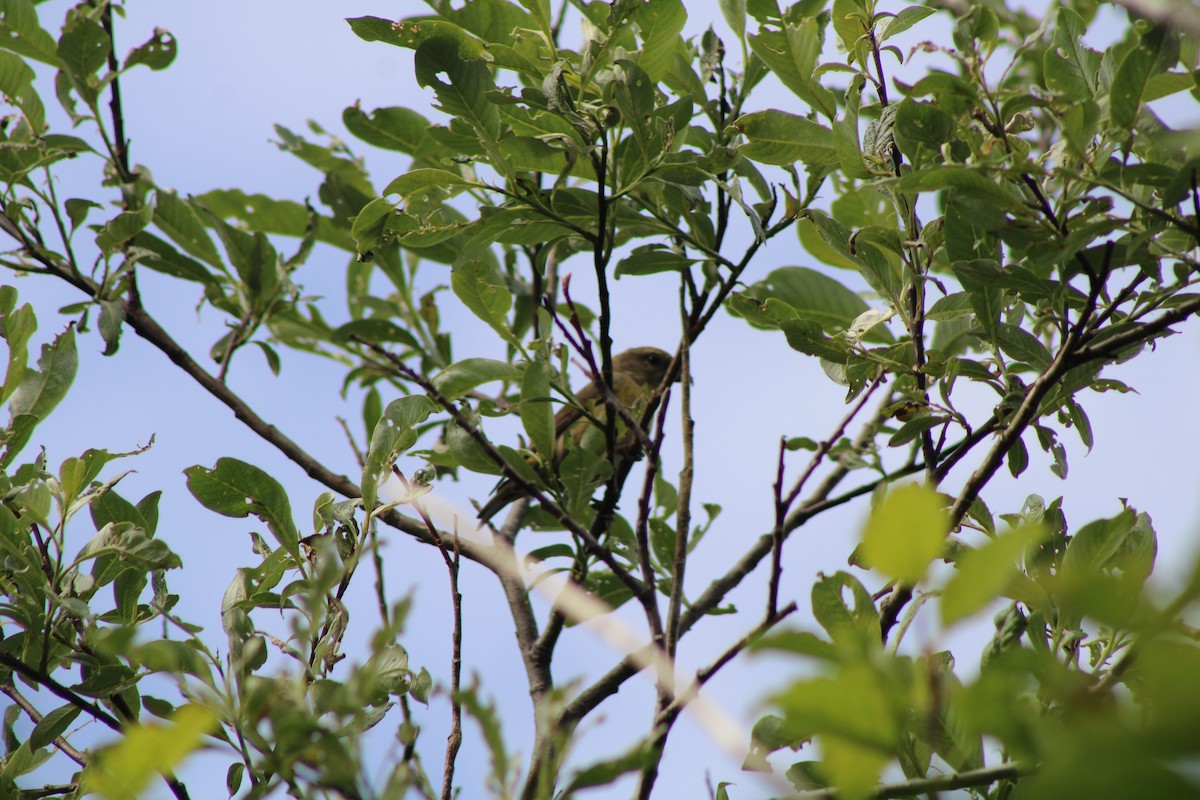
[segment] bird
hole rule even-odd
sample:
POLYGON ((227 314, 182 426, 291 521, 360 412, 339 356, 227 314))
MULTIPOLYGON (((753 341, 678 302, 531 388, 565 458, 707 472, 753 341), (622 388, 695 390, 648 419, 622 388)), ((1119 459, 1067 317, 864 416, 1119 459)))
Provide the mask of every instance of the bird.
MULTIPOLYGON (((658 387, 666 376, 672 360, 670 354, 656 347, 645 346, 628 349, 614 356, 612 362, 612 388, 614 396, 626 410, 632 412, 648 393, 658 387)), ((554 469, 563 461, 571 445, 577 445, 590 430, 605 420, 607 408, 598 378, 574 395, 578 405, 565 405, 555 414, 555 428, 556 442, 552 462, 554 469)), ((489 500, 479 509, 478 519, 485 524, 504 507, 524 495, 522 487, 505 477, 496 485, 489 500)), ((633 443, 632 435, 628 435, 621 444, 633 443)))

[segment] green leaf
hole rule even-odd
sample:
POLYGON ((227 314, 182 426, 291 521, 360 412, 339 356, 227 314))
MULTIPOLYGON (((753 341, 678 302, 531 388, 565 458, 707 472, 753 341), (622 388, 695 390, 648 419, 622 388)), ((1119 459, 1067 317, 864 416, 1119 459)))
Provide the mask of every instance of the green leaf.
POLYGON ((244 762, 234 762, 229 767, 226 774, 226 788, 229 796, 232 797, 236 795, 240 788, 244 776, 245 766, 244 762))
POLYGON ((997 331, 1001 312, 1002 293, 997 286, 1001 277, 1001 271, 997 263, 988 259, 975 259, 977 260, 955 262, 952 267, 956 276, 966 292, 977 319, 990 341, 994 342, 998 337, 997 331))
POLYGON ((397 342, 414 349, 420 349, 421 345, 412 333, 389 320, 381 318, 367 318, 354 320, 339 327, 331 335, 331 340, 337 342, 344 342, 351 341, 355 338, 360 338, 374 343, 397 342))
POLYGON ((452 364, 433 377, 432 382, 435 388, 447 399, 455 399, 478 386, 495 381, 511 381, 521 376, 521 371, 507 362, 483 358, 468 358, 452 364))
POLYGON ((746 19, 747 13, 746 0, 718 0, 720 9, 726 22, 739 40, 746 40, 746 19))
POLYGON ((679 49, 679 36, 687 20, 687 12, 682 0, 648 0, 638 4, 631 17, 637 25, 642 43, 637 60, 638 65, 655 84, 663 80, 679 49))
POLYGON ((843 340, 836 340, 826 336, 817 322, 806 319, 785 319, 780 322, 779 326, 786 336, 789 346, 801 352, 840 364, 845 364, 850 351, 848 344, 843 340))
POLYGON ((76 198, 71 198, 64 201, 64 206, 71 223, 71 229, 73 233, 86 218, 92 208, 102 208, 100 204, 93 201, 76 198))
POLYGON ((808 19, 796 24, 784 22, 781 30, 762 28, 748 38, 751 49, 770 69, 772 74, 799 98, 832 121, 837 115, 837 104, 834 94, 813 77, 823 45, 823 30, 816 19, 808 19))
POLYGON ((1043 525, 1025 525, 1004 533, 975 549, 968 550, 955 561, 956 571, 942 591, 940 609, 942 624, 948 627, 979 612, 1004 591, 1018 573, 1017 561, 1030 549, 1045 539, 1050 531, 1043 525))
POLYGON ((261 313, 277 299, 276 295, 282 275, 278 254, 265 233, 261 231, 247 232, 228 224, 208 209, 202 207, 212 228, 216 231, 230 262, 234 267, 254 310, 261 313))
POLYGON ((844 112, 841 117, 834 120, 832 127, 836 150, 842 172, 846 177, 863 179, 873 177, 863 161, 860 141, 859 114, 863 85, 866 79, 860 74, 856 74, 851 79, 851 84, 846 93, 846 102, 844 112))
POLYGON ((951 116, 932 103, 918 103, 906 97, 900 104, 897 110, 893 130, 895 141, 903 153, 912 159, 916 156, 919 146, 924 146, 935 151, 952 136, 954 123, 951 116))
POLYGON ((218 726, 218 722, 211 712, 199 705, 185 705, 172 714, 171 725, 149 724, 133 724, 123 731, 123 737, 114 745, 96 753, 85 769, 83 779, 84 792, 96 792, 109 798, 128 798, 139 796, 153 779, 172 772, 192 753, 202 746, 208 734, 218 726))
POLYGON ((362 140, 377 147, 402 152, 418 158, 441 148, 427 135, 432 122, 416 111, 403 107, 391 107, 377 108, 368 113, 357 106, 350 106, 343 111, 343 122, 350 133, 362 140))
POLYGON ((1092 100, 1096 94, 1099 81, 1098 77, 1102 59, 1101 54, 1084 45, 1086 26, 1080 14, 1069 7, 1058 7, 1056 29, 1053 38, 1053 46, 1046 49, 1043 59, 1043 70, 1047 87, 1075 101, 1092 100))
MULTIPOLYGON (((750 286, 746 294, 762 302, 772 298, 782 301, 793 309, 796 317, 817 322, 826 334, 847 330, 857 317, 868 309, 867 302, 836 280, 818 271, 803 267, 788 266, 775 269, 763 280, 750 286)), ((891 341, 892 337, 885 329, 877 326, 867 338, 879 341, 891 341)))
POLYGON ((543 454, 549 455, 555 452, 555 415, 551 402, 550 388, 551 368, 543 353, 539 351, 534 359, 527 364, 522 378, 520 414, 523 427, 535 448, 543 454))
POLYGON ((937 9, 931 7, 915 6, 908 6, 895 15, 884 20, 877 28, 877 41, 881 44, 888 39, 910 28, 927 17, 935 13, 937 9))
POLYGON ((632 590, 619 578, 611 572, 605 569, 598 569, 589 573, 584 586, 588 592, 607 606, 615 610, 632 598, 632 590))
POLYGON ((199 195, 195 199, 214 214, 226 220, 233 219, 243 223, 252 230, 298 238, 310 235, 312 224, 316 222, 315 239, 348 251, 353 251, 353 245, 344 228, 328 217, 317 215, 310 206, 290 200, 280 200, 261 193, 248 194, 238 189, 218 189, 199 195))
POLYGON ((43 344, 39 358, 37 370, 25 370, 23 378, 11 397, 9 406, 12 417, 27 414, 39 420, 44 420, 64 397, 74 379, 78 364, 78 358, 75 344, 74 327, 69 325, 52 343, 43 344))
POLYGON ((121 301, 99 300, 101 308, 98 321, 98 328, 105 345, 102 355, 111 356, 117 352, 124 322, 126 318, 125 306, 121 301))
POLYGON ((671 250, 663 249, 662 245, 652 244, 640 246, 634 249, 632 253, 619 262, 614 274, 618 277, 625 275, 645 275, 682 270, 697 261, 671 250))
MULTIPOLYGON (((93 524, 97 531, 101 530, 104 526, 110 523, 126 522, 151 534, 154 532, 156 525, 147 518, 140 509, 119 495, 114 489, 110 489, 94 500, 89 507, 93 524)), ((162 493, 156 492, 156 496, 162 493)))
POLYGON ((385 197, 392 194, 397 194, 406 200, 410 200, 424 192, 431 190, 454 186, 480 186, 476 182, 468 180, 460 174, 440 169, 425 168, 412 170, 392 180, 381 193, 385 197))
POLYGON ((628 127, 630 134, 623 143, 622 153, 629 154, 623 159, 622 180, 629 184, 642 177, 649 168, 654 159, 662 156, 662 138, 658 136, 655 121, 655 83, 641 67, 629 59, 618 59, 614 64, 614 79, 610 85, 613 101, 620 112, 622 124, 628 127))
POLYGON ((996 328, 996 343, 1002 351, 1011 358, 1021 361, 1032 366, 1035 370, 1042 371, 1048 367, 1053 359, 1052 355, 1037 337, 1016 326, 1000 323, 996 328))
POLYGON ((30 736, 29 743, 35 749, 39 749, 52 743, 58 736, 62 735, 76 718, 81 710, 78 706, 70 704, 59 707, 44 715, 40 721, 36 724, 30 736))
POLYGON ((1025 470, 1028 466, 1028 450, 1022 439, 1018 438, 1006 455, 1006 463, 1010 473, 1014 478, 1019 477, 1025 470))
POLYGON ((177 52, 177 44, 174 36, 164 29, 156 29, 150 39, 130 51, 125 60, 124 69, 127 70, 138 64, 144 64, 153 70, 158 71, 167 68, 175 59, 177 52))
POLYGON ((617 757, 605 760, 579 770, 573 775, 564 791, 564 796, 571 796, 571 792, 592 787, 609 785, 622 775, 642 769, 653 761, 656 751, 649 743, 638 745, 617 757))
MULTIPOLYGON (((533 16, 509 0, 474 0, 468 3, 459 3, 452 0, 431 0, 430 4, 434 7, 439 16, 472 33, 490 44, 510 44, 521 37, 521 31, 537 29, 537 22, 533 16)), ((425 20, 416 20, 409 23, 424 26, 425 20)))
POLYGON ((190 201, 178 197, 173 191, 157 190, 153 224, 190 255, 217 269, 222 268, 222 261, 217 249, 209 235, 201 218, 190 201))
POLYGON ((409 690, 409 694, 419 702, 428 705, 430 695, 434 687, 431 675, 425 667, 422 667, 414 678, 412 679, 409 690))
POLYGON ((362 478, 363 503, 369 509, 373 507, 379 485, 399 455, 413 446, 418 438, 416 427, 440 408, 434 401, 423 395, 413 395, 393 400, 388 404, 374 427, 364 464, 362 478))
POLYGON ((801 761, 792 763, 785 772, 785 776, 795 789, 799 791, 808 791, 826 788, 829 784, 819 761, 801 761))
MULTIPOLYGON (((469 471, 497 476, 503 474, 502 468, 470 433, 457 424, 447 425, 446 436, 447 446, 456 463, 469 471)), ((505 456, 506 462, 524 477, 535 483, 539 482, 532 469, 519 452, 512 448, 502 446, 497 448, 501 454, 505 456)))
POLYGON ((138 647, 136 653, 138 663, 147 670, 181 675, 185 674, 200 678, 211 685, 212 681, 211 667, 199 645, 192 642, 159 639, 148 642, 138 647))
POLYGON ((222 515, 237 518, 253 515, 263 521, 276 539, 290 553, 297 556, 299 536, 291 512, 287 494, 277 480, 257 467, 233 458, 221 457, 211 470, 195 465, 184 470, 189 491, 205 507, 222 515))
POLYGON ((169 243, 148 232, 144 231, 134 237, 133 246, 140 252, 141 258, 139 263, 155 271, 177 278, 215 286, 218 281, 205 265, 179 252, 169 243))
POLYGON ((820 210, 808 209, 797 221, 797 231, 800 242, 805 251, 825 264, 840 268, 857 270, 859 265, 849 247, 850 231, 839 222, 820 210))
POLYGON ((932 489, 914 483, 892 489, 872 513, 863 535, 861 554, 865 563, 881 571, 890 578, 908 584, 915 584, 921 580, 930 562, 940 554, 945 546, 949 525, 942 497, 932 489))
POLYGON ((842 570, 832 575, 820 578, 813 586, 811 596, 813 615, 836 644, 850 644, 876 650, 881 643, 881 631, 878 614, 871 595, 855 577, 842 570), (854 604, 852 609, 846 602, 844 592, 848 588, 854 604))
POLYGON ((16 309, 17 294, 13 286, 2 286, 0 290, 0 297, 4 297, 4 304, 0 312, 0 329, 9 349, 3 387, 0 391, 0 403, 6 402, 22 383, 28 368, 28 355, 27 344, 38 326, 32 305, 26 304, 16 309))
POLYGON ((1154 26, 1142 37, 1137 46, 1129 51, 1121 61, 1112 80, 1109 93, 1109 115, 1114 128, 1131 134, 1145 99, 1150 78, 1172 66, 1178 61, 1179 49, 1177 34, 1170 31, 1164 26, 1154 26))
POLYGON ((45 125, 43 105, 33 86, 35 72, 20 57, 11 53, 0 51, 0 93, 14 105, 24 112, 34 130, 41 133, 45 125))
POLYGON ((511 761, 503 740, 503 728, 495 706, 480 699, 478 685, 472 685, 460 691, 455 699, 461 702, 464 710, 478 723, 491 760, 491 779, 494 786, 507 786, 511 778, 511 761))
POLYGON ((521 5, 530 11, 532 17, 536 19, 542 30, 546 32, 550 31, 552 26, 552 22, 550 0, 521 0, 521 5))
POLYGON ((40 26, 35 5, 33 0, 6 0, 3 4, 4 13, 0 20, 0 47, 27 58, 35 60, 56 68, 60 67, 57 52, 57 44, 52 36, 40 26))
POLYGON ((750 644, 751 651, 776 651, 801 655, 833 662, 838 658, 836 646, 808 631, 781 631, 768 634, 750 644))
POLYGON ((732 315, 746 320, 751 326, 766 330, 782 328, 783 323, 797 318, 795 310, 788 304, 776 298, 761 300, 747 292, 731 294, 726 303, 726 309, 732 315))
POLYGON ((561 481, 569 502, 566 509, 569 514, 581 514, 587 506, 596 487, 612 475, 612 464, 602 455, 594 452, 585 445, 571 448, 558 467, 557 476, 561 481))
POLYGON ((452 41, 460 54, 466 58, 477 58, 484 52, 484 43, 464 30, 460 26, 445 20, 429 19, 397 21, 370 16, 346 19, 355 35, 367 42, 378 41, 410 49, 416 49, 429 40, 440 39, 452 41))
POLYGON ((122 212, 105 224, 96 235, 96 246, 106 255, 110 255, 119 250, 145 228, 152 221, 155 212, 153 205, 148 204, 139 210, 122 212))
POLYGON ((1197 85, 1193 75, 1186 73, 1164 72, 1151 77, 1146 86, 1142 100, 1147 103, 1172 95, 1179 92, 1191 89, 1197 85))
POLYGON ((892 759, 891 748, 867 745, 839 736, 821 737, 822 753, 822 771, 838 789, 838 796, 848 798, 865 798, 870 796, 885 767, 892 759))
POLYGON ((481 59, 464 58, 457 43, 450 39, 438 38, 428 40, 418 47, 415 57, 415 69, 418 82, 422 87, 432 88, 442 111, 460 119, 470 126, 488 154, 493 166, 503 174, 508 174, 507 163, 500 152, 499 141, 503 129, 498 107, 488 98, 496 88, 488 68, 481 59))
POLYGON ((940 321, 958 319, 973 312, 970 298, 966 292, 953 292, 935 301, 926 312, 925 316, 927 320, 940 321))
POLYGON ((89 105, 94 103, 100 89, 96 74, 106 63, 111 47, 111 40, 102 27, 86 15, 78 12, 70 15, 58 42, 57 53, 60 64, 78 93, 89 105))
POLYGON ((454 293, 472 312, 513 345, 521 346, 506 325, 506 317, 512 305, 512 295, 500 271, 491 260, 486 259, 472 249, 464 252, 452 269, 451 284, 454 293))
POLYGON ((749 159, 763 163, 778 165, 791 165, 798 161, 810 166, 820 166, 837 162, 838 158, 832 131, 819 124, 802 117, 782 111, 772 109, 743 115, 730 126, 732 131, 746 136, 749 142, 738 150, 749 159))
POLYGON ((835 677, 800 681, 770 698, 784 713, 788 727, 806 739, 814 735, 826 735, 822 740, 823 750, 834 740, 852 742, 872 748, 889 749, 895 745, 901 732, 897 709, 902 701, 895 696, 895 687, 887 683, 882 676, 865 663, 858 662, 843 667, 835 677))
POLYGON ((1001 208, 1024 213, 1025 207, 1021 200, 982 170, 967 166, 943 165, 910 173, 892 183, 896 190, 903 193, 914 193, 955 189, 975 198, 996 204, 1001 208))
POLYGON ((776 0, 747 0, 746 7, 747 13, 757 21, 761 23, 771 20, 779 20, 782 16, 776 0))
POLYGON ((1127 508, 1115 517, 1093 521, 1079 529, 1071 538, 1063 557, 1062 568, 1064 575, 1076 574, 1082 576, 1091 575, 1112 566, 1115 558, 1125 545, 1127 537, 1134 532, 1139 517, 1133 509, 1127 508))
POLYGON ((369 201, 357 214, 353 220, 350 233, 355 242, 360 256, 365 256, 378 248, 384 243, 390 220, 396 210, 396 205, 382 196, 369 201))
POLYGON ((866 32, 866 26, 865 13, 861 6, 860 0, 834 0, 831 14, 833 27, 839 37, 841 49, 851 54, 855 52, 858 41, 866 32))

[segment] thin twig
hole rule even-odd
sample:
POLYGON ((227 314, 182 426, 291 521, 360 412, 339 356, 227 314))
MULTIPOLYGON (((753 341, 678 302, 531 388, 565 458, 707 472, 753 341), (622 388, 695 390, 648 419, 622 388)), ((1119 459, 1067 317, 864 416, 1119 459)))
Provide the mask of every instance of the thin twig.
MULTIPOLYGON (((873 394, 885 381, 882 376, 873 381, 864 391, 858 401, 841 420, 831 435, 820 442, 804 471, 796 480, 785 501, 785 508, 789 508, 799 496, 808 480, 834 445, 840 440, 851 423, 863 409, 873 394)), ((891 398, 887 397, 883 405, 889 405, 891 398)))
POLYGON ((453 559, 447 558, 447 566, 451 592, 453 616, 450 699, 451 703, 451 730, 447 739, 444 763, 444 774, 441 800, 451 800, 453 793, 453 780, 456 758, 462 742, 462 705, 460 697, 462 660, 462 595, 459 589, 460 560, 457 531, 455 531, 453 559))
MULTIPOLYGON (((1011 780, 1032 773, 1033 769, 1014 762, 949 775, 917 779, 896 783, 879 785, 867 796, 873 800, 885 800, 891 798, 911 797, 962 788, 986 786, 1001 780, 1011 780)), ((803 792, 796 796, 795 800, 836 800, 842 795, 835 789, 823 789, 818 791, 803 792)))
MULTIPOLYGON (((607 131, 601 129, 600 134, 600 145, 593 151, 592 160, 596 174, 597 196, 597 238, 593 245, 593 266, 595 274, 599 304, 599 339, 601 355, 600 370, 600 385, 610 390, 613 385, 612 340, 610 331, 612 314, 607 279, 607 269, 611 248, 609 228, 609 201, 606 195, 606 182, 608 159, 607 131)), ((621 405, 609 390, 605 394, 606 413, 603 427, 606 445, 606 455, 611 464, 615 459, 617 447, 617 408, 621 405)), ((602 503, 595 522, 603 529, 605 518, 611 515, 613 509, 602 503)), ((609 496, 617 492, 615 469, 609 477, 609 496)))
MULTIPOLYGON (((676 510, 676 525, 671 586, 668 610, 665 647, 667 654, 675 657, 679 638, 679 622, 683 600, 691 521, 691 496, 694 468, 694 421, 691 415, 691 389, 690 344, 686 328, 687 316, 683 319, 685 330, 680 345, 681 381, 681 436, 683 463, 680 471, 676 510)), ((686 311, 682 307, 682 290, 681 286, 681 311, 686 311)))
POLYGON ((673 704, 660 715, 660 721, 665 721, 664 717, 668 714, 676 715, 692 701, 699 690, 725 666, 735 658, 751 644, 798 609, 796 602, 792 602, 761 622, 756 627, 730 646, 709 664, 696 672, 695 682, 677 696, 673 704))
POLYGON ((113 126, 113 160, 122 181, 128 182, 131 178, 128 151, 128 143, 125 132, 123 110, 121 99, 119 74, 120 66, 117 57, 111 6, 111 2, 104 2, 101 12, 101 24, 109 38, 110 45, 107 58, 108 67, 113 76, 110 82, 110 110, 113 126))
POLYGON ((637 796, 638 800, 649 800, 658 775, 658 768, 669 734, 682 711, 699 696, 700 689, 725 666, 740 654, 752 643, 785 618, 797 610, 796 602, 792 602, 779 611, 768 616, 753 629, 731 645, 707 666, 697 671, 695 681, 683 691, 659 705, 656 711, 651 743, 655 755, 643 770, 640 777, 637 796))
MULTIPOLYGON (((644 585, 650 587, 656 586, 656 576, 651 560, 651 547, 649 531, 649 523, 654 485, 659 465, 656 457, 648 463, 643 479, 643 487, 639 496, 637 517, 634 529, 634 538, 638 563, 644 585)), ((642 602, 652 638, 661 643, 668 652, 667 642, 656 595, 651 595, 649 603, 642 602)), ((664 431, 660 429, 654 443, 655 448, 661 448, 664 431)))
POLYGON ((772 533, 772 546, 768 585, 766 618, 773 617, 778 607, 778 596, 782 570, 781 560, 782 556, 783 532, 786 515, 786 507, 783 500, 782 491, 785 470, 786 438, 780 437, 776 473, 776 478, 773 484, 775 523, 772 533))

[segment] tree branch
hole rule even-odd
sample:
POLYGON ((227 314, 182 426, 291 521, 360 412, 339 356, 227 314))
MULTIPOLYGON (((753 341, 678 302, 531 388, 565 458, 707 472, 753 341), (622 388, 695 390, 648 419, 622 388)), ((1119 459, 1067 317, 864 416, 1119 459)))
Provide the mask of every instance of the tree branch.
MULTIPOLYGON (((35 725, 41 722, 43 716, 35 706, 10 683, 0 685, 0 692, 12 699, 15 704, 21 708, 35 725)), ((81 766, 85 766, 88 762, 88 755, 71 745, 64 737, 60 735, 54 739, 55 746, 69 758, 81 766)))
MULTIPOLYGON (((941 791, 972 787, 987 786, 998 781, 1014 779, 1034 772, 1032 768, 1023 766, 1014 762, 954 774, 929 778, 923 778, 878 786, 868 797, 874 800, 884 800, 891 798, 911 797, 941 791)), ((795 800, 836 800, 841 796, 836 789, 823 789, 818 791, 803 792, 796 796, 795 800)))
POLYGON ((0 649, 0 665, 22 675, 34 683, 43 686, 60 698, 83 711, 115 732, 123 733, 122 725, 118 720, 96 704, 89 701, 60 683, 47 673, 30 666, 0 649))

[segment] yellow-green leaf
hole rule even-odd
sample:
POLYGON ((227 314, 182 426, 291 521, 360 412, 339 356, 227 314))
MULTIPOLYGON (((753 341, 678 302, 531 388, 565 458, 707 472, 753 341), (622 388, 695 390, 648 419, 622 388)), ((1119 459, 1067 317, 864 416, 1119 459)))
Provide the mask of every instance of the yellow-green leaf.
POLYGON ((84 778, 86 789, 111 800, 131 800, 140 796, 147 785, 161 773, 172 771, 190 754, 201 746, 203 738, 217 726, 217 721, 209 711, 198 705, 186 705, 172 714, 171 725, 150 724, 130 726, 123 739, 110 748, 100 751, 86 769, 84 778))
POLYGON ((940 611, 943 625, 951 625, 979 611, 1004 591, 1017 573, 1016 561, 1033 545, 1045 537, 1049 531, 1042 525, 1027 525, 1005 533, 976 549, 968 551, 956 562, 957 571, 942 591, 940 611))
POLYGON ((922 578, 928 565, 942 550, 949 526, 942 499, 935 491, 921 485, 911 484, 893 489, 872 514, 865 531, 860 552, 865 562, 891 578, 907 583, 916 583, 922 578))

